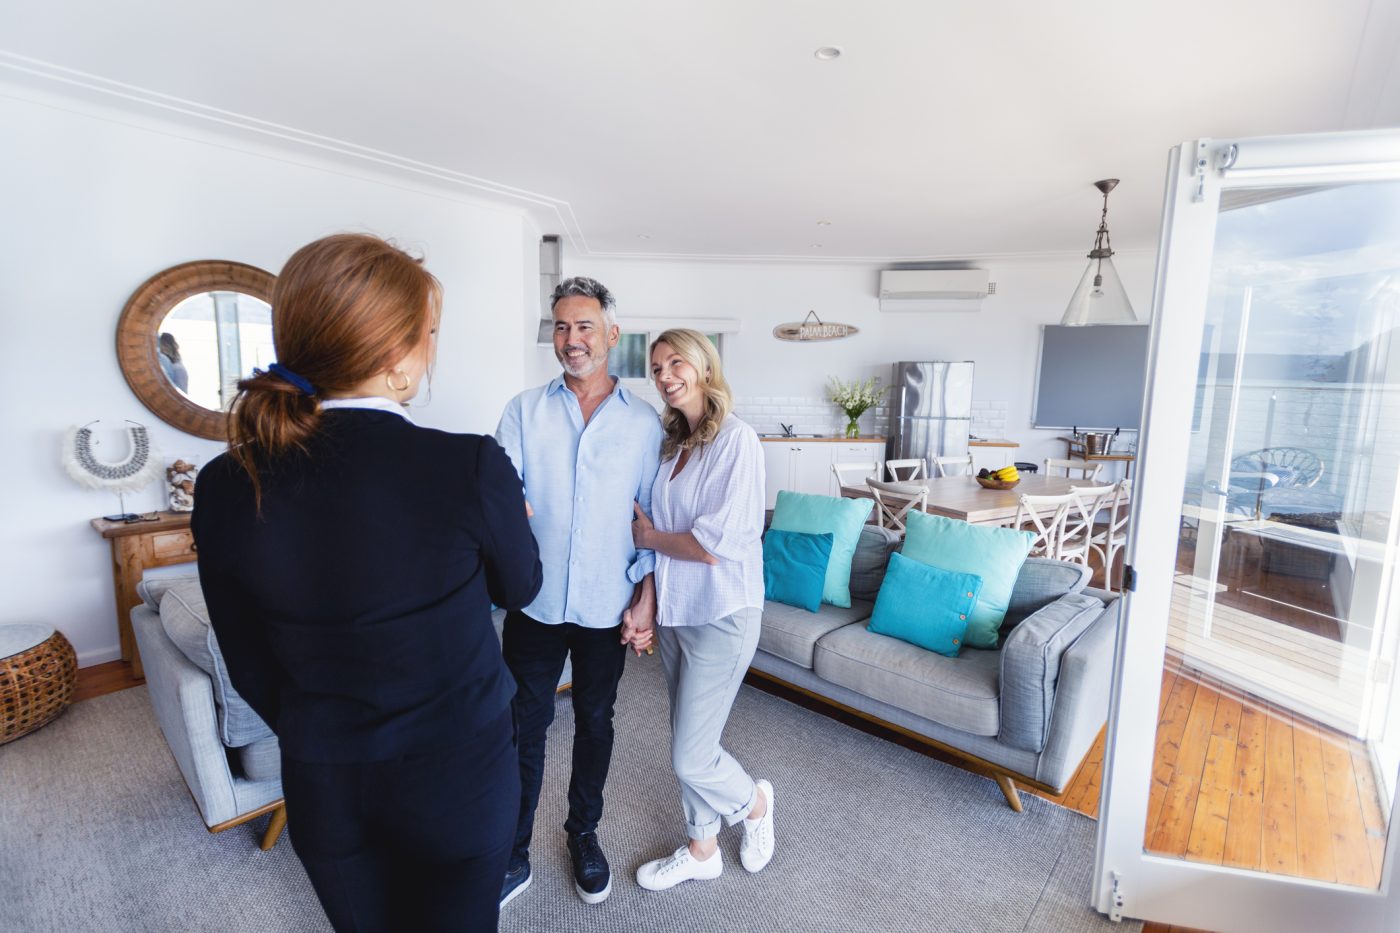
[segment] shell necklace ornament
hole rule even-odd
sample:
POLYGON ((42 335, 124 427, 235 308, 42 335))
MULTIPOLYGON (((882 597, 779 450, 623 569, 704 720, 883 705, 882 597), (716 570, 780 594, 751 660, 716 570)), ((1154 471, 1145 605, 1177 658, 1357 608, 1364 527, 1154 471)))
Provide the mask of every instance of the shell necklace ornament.
POLYGON ((159 455, 151 441, 145 426, 130 421, 127 430, 129 448, 124 459, 114 462, 100 461, 92 450, 101 443, 94 439, 90 421, 86 426, 69 428, 65 440, 63 462, 66 471, 73 480, 84 487, 122 492, 138 490, 150 484, 161 475, 159 455))

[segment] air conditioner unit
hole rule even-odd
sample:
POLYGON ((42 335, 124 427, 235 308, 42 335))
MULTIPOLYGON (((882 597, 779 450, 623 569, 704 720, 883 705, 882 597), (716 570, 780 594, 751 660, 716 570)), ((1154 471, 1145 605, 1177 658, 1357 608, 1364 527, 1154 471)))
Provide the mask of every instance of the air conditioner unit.
POLYGON ((971 311, 980 310, 979 301, 987 296, 994 286, 989 287, 989 271, 981 269, 955 269, 951 270, 883 270, 880 276, 879 298, 881 311, 937 311, 942 310, 971 311))

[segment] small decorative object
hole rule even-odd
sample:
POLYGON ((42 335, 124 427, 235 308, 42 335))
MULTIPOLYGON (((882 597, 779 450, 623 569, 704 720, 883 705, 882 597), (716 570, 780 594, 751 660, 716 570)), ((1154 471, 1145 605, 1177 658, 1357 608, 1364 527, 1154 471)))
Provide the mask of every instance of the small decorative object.
POLYGON ((887 387, 879 387, 879 377, 871 377, 864 381, 853 381, 848 384, 835 377, 829 377, 828 398, 843 410, 848 420, 845 432, 845 437, 854 438, 859 436, 858 419, 863 413, 881 402, 887 387))
POLYGON ((174 512, 193 512, 195 483, 198 470, 195 465, 178 458, 166 471, 170 510, 174 512))
POLYGON ((65 470, 74 481, 88 489, 105 489, 118 493, 121 513, 103 517, 113 521, 132 521, 141 517, 124 509, 124 493, 141 489, 160 478, 159 453, 151 441, 145 426, 129 420, 127 431, 129 448, 124 458, 115 462, 99 460, 94 451, 101 443, 93 436, 92 425, 99 422, 93 421, 83 426, 70 428, 66 434, 62 458, 65 470))
POLYGON ((1090 261, 1069 303, 1060 324, 1069 326, 1135 323, 1137 319, 1111 259, 1113 253, 1106 220, 1108 195, 1119 184, 1119 179, 1103 179, 1093 184, 1103 194, 1103 209, 1094 245, 1087 257, 1090 261))
POLYGON ((851 336, 859 332, 858 328, 852 325, 834 322, 823 322, 813 309, 802 322, 791 322, 778 325, 773 329, 773 336, 781 340, 799 342, 820 341, 840 339, 851 336))
POLYGON ((980 486, 987 489, 1004 490, 1013 488, 1020 483, 1019 469, 1013 465, 993 471, 984 468, 974 477, 980 486))

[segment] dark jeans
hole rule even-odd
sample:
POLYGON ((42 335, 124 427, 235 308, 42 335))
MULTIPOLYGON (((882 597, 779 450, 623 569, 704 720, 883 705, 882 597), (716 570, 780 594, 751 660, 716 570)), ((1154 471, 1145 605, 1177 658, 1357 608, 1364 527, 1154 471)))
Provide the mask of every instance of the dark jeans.
POLYGON ((519 774, 510 713, 503 713, 486 727, 446 750, 371 763, 329 764, 302 762, 283 755, 282 776, 290 839, 334 928, 338 931, 472 931, 496 929, 501 886, 511 850, 519 774))
POLYGON ((556 687, 566 659, 572 654, 573 670, 572 700, 575 722, 571 780, 568 794, 569 812, 564 828, 570 835, 595 831, 602 815, 603 795, 613 744, 613 713, 617 690, 625 662, 625 647, 620 642, 620 625, 604 629, 590 629, 572 623, 544 624, 514 610, 505 616, 502 653, 518 685, 513 705, 519 754, 520 803, 511 868, 523 863, 527 858, 542 781, 547 729, 554 718, 556 687))

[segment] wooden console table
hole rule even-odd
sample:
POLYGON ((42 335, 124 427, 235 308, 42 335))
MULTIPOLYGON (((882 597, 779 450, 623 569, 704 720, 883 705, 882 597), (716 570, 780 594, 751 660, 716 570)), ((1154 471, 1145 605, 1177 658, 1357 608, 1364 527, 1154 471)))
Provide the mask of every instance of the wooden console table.
POLYGON ((195 546, 190 528, 190 513, 156 512, 157 520, 131 523, 116 522, 98 518, 92 520, 90 525, 111 543, 117 621, 122 659, 131 662, 133 677, 144 680, 144 673, 131 625, 130 610, 142 601, 136 591, 145 569, 190 562, 196 559, 195 546))

